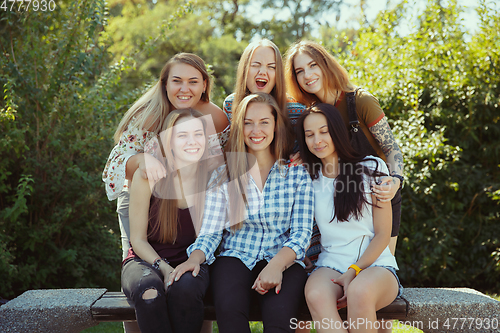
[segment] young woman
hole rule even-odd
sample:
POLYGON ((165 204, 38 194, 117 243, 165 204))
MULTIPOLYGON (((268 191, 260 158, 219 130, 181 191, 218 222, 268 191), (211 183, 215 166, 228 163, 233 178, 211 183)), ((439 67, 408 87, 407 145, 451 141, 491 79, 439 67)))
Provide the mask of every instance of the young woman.
POLYGON ((313 180, 315 200, 315 220, 321 233, 321 252, 316 263, 317 268, 308 279, 305 290, 306 300, 313 319, 321 327, 316 327, 318 332, 376 332, 381 323, 377 323, 376 311, 390 304, 400 293, 402 289, 396 274, 397 263, 388 246, 391 232, 391 203, 380 201, 370 192, 370 184, 388 172, 386 165, 380 158, 360 155, 350 146, 347 129, 339 112, 333 105, 322 103, 307 109, 298 121, 300 153, 305 166, 313 180), (338 313, 338 309, 347 305, 348 321, 357 323, 347 329, 338 313))
POLYGON ((195 243, 188 248, 189 260, 175 269, 169 281, 175 281, 187 271, 197 274, 203 262, 211 263, 211 280, 218 325, 220 332, 250 332, 248 318, 251 300, 256 299, 260 302, 265 332, 291 332, 290 319, 296 316, 303 294, 303 289, 307 277, 303 267, 302 260, 310 239, 313 215, 313 197, 311 179, 302 166, 287 166, 284 162, 283 148, 286 144, 285 120, 276 101, 269 94, 257 93, 243 98, 234 114, 230 135, 225 151, 227 163, 209 184, 214 184, 207 193, 206 205, 201 232, 195 243), (221 242, 219 256, 215 260, 214 252, 221 242))
MULTIPOLYGON (((236 110, 237 106, 244 98, 250 94, 261 92, 267 93, 273 96, 279 106, 279 110, 283 110, 283 117, 287 120, 284 125, 289 138, 289 142, 293 143, 295 139, 292 127, 305 108, 305 106, 295 102, 290 98, 287 99, 283 64, 280 51, 276 45, 267 39, 263 39, 258 41, 250 43, 245 49, 241 56, 238 67, 235 87, 235 91, 225 99, 223 109, 230 122, 233 116, 232 110, 236 110)), ((293 145, 285 147, 286 151, 290 151, 293 147, 293 145)))
MULTIPOLYGON (((105 167, 102 178, 105 183, 106 192, 109 200, 119 199, 117 209, 121 231, 123 258, 127 255, 129 246, 128 193, 128 183, 132 178, 136 170, 140 170, 142 177, 155 181, 166 175, 166 170, 154 157, 144 152, 146 143, 157 135, 170 111, 177 109, 192 107, 203 114, 212 116, 213 122, 223 144, 228 137, 229 124, 221 109, 209 101, 211 82, 203 60, 195 54, 185 53, 179 53, 174 56, 166 63, 161 72, 158 82, 140 98, 133 105, 124 116, 117 129, 114 137, 117 144, 111 152, 105 167)), ((218 146, 219 142, 216 136, 211 136, 210 141, 210 146, 218 146)))
POLYGON ((319 44, 309 41, 301 41, 291 46, 287 52, 285 75, 289 94, 299 102, 307 106, 317 103, 326 103, 334 105, 339 109, 347 129, 349 125, 349 120, 345 93, 356 91, 355 99, 357 116, 362 130, 370 144, 377 153, 378 157, 382 158, 388 165, 391 177, 383 177, 380 184, 374 186, 373 190, 379 201, 383 202, 392 201, 393 220, 391 246, 391 250, 394 254, 401 217, 401 200, 400 189, 402 184, 403 158, 401 151, 394 138, 385 116, 376 98, 364 90, 356 90, 354 85, 350 81, 346 70, 319 44))
POLYGON ((142 333, 157 332, 199 333, 203 322, 203 300, 209 281, 207 265, 202 265, 197 275, 186 274, 167 289, 167 279, 176 266, 187 259, 186 248, 194 242, 201 223, 208 175, 207 142, 207 126, 203 114, 193 109, 181 109, 170 112, 164 123, 165 132, 161 134, 160 146, 162 146, 167 176, 155 184, 153 197, 149 181, 142 177, 139 169, 134 173, 130 194, 130 205, 131 247, 122 267, 122 288, 127 297, 135 303, 137 322, 142 333))

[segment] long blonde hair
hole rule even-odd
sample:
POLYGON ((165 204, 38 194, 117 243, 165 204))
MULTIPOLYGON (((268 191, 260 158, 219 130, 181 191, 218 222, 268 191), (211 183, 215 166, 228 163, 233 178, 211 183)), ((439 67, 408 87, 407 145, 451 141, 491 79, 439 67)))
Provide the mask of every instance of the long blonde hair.
MULTIPOLYGON (((234 117, 238 106, 243 99, 251 93, 247 87, 247 79, 251 60, 255 51, 259 47, 269 47, 274 51, 276 60, 275 82, 276 82, 270 94, 276 101, 279 107, 279 112, 287 120, 284 125, 290 142, 293 144, 294 140, 294 133, 290 122, 288 119, 287 100, 283 62, 279 48, 274 43, 265 38, 251 43, 245 48, 242 54, 238 65, 237 72, 236 82, 234 91, 235 95, 232 106, 233 114, 233 119, 234 117)), ((292 145, 291 144, 286 149, 287 153, 291 152, 292 145)))
MULTIPOLYGON (((275 127, 274 138, 270 145, 271 152, 274 157, 281 165, 285 164, 287 141, 288 139, 286 131, 285 123, 289 122, 280 111, 279 105, 273 97, 266 93, 256 93, 247 96, 239 103, 236 112, 234 112, 231 126, 230 135, 224 152, 226 161, 226 174, 221 175, 218 179, 219 186, 223 181, 228 181, 228 186, 230 214, 230 221, 242 221, 244 210, 241 199, 242 197, 246 207, 248 204, 246 198, 246 188, 249 180, 247 176, 250 169, 255 161, 249 161, 248 157, 247 148, 244 141, 244 132, 245 114, 250 103, 263 103, 270 106, 275 120, 275 127)), ((241 228, 242 222, 231 226, 231 230, 235 231, 241 228)))
POLYGON ((115 143, 119 142, 121 136, 128 126, 132 126, 147 130, 152 132, 158 134, 163 126, 163 121, 174 107, 168 99, 166 90, 166 86, 171 68, 176 64, 181 63, 189 65, 196 69, 202 74, 203 80, 206 84, 206 88, 200 99, 205 102, 210 102, 211 80, 203 60, 197 55, 190 53, 179 53, 170 58, 161 71, 159 81, 152 87, 133 104, 123 117, 116 130, 114 136, 115 143))
POLYGON ((285 72, 286 84, 288 89, 288 93, 298 102, 307 106, 310 106, 316 103, 321 103, 321 100, 315 95, 307 92, 302 89, 298 83, 294 65, 294 59, 297 54, 301 53, 306 54, 311 57, 322 70, 324 83, 329 91, 339 90, 340 91, 349 92, 353 90, 353 86, 349 79, 348 73, 345 68, 341 66, 338 62, 324 47, 317 43, 310 41, 299 41, 291 45, 285 55, 286 62, 285 67, 285 72))
MULTIPOLYGON (((166 130, 166 136, 162 135, 163 141, 158 137, 164 159, 164 163, 167 170, 167 177, 160 180, 155 186, 152 193, 161 198, 165 194, 173 191, 174 187, 174 179, 176 175, 181 183, 181 191, 182 189, 182 180, 181 175, 175 161, 172 151, 167 147, 172 147, 172 142, 173 128, 179 120, 186 118, 199 118, 203 125, 205 136, 205 150, 198 164, 195 198, 195 204, 192 210, 190 209, 193 223, 197 234, 201 225, 205 200, 205 194, 209 173, 208 158, 208 141, 207 124, 202 113, 191 108, 171 111, 165 120, 162 132, 166 130)), ((178 215, 178 199, 165 198, 163 199, 153 200, 152 208, 157 208, 157 216, 151 217, 156 219, 156 223, 152 223, 154 227, 148 230, 148 237, 160 231, 160 242, 165 243, 174 243, 177 237, 178 215)))

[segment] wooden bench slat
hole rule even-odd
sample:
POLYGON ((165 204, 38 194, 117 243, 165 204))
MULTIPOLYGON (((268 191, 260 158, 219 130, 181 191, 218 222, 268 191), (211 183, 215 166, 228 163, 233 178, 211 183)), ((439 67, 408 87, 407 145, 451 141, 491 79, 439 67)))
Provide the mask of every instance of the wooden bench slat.
MULTIPOLYGON (((133 302, 130 302, 122 292, 107 292, 98 300, 92 305, 91 310, 93 318, 99 322, 116 321, 127 321, 136 320, 133 302)), ((377 315, 378 319, 397 319, 402 320, 406 318, 407 314, 407 304, 404 299, 399 298, 386 307, 377 311, 377 315)), ((204 318, 207 320, 216 320, 214 307, 211 300, 206 301, 204 318)), ((261 315, 258 307, 252 307, 249 316, 249 321, 261 321, 261 315)), ((299 312, 298 317, 299 320, 311 320, 310 313, 305 305, 299 312)), ((346 320, 346 308, 339 310, 340 317, 346 320)))

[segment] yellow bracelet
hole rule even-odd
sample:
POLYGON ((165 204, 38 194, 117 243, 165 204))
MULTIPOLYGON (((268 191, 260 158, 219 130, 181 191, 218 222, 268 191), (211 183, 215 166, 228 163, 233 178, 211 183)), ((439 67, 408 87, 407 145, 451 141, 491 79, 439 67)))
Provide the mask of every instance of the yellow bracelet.
POLYGON ((357 266, 358 265, 353 264, 350 266, 348 267, 351 268, 355 270, 356 274, 355 276, 356 276, 363 270, 357 266))

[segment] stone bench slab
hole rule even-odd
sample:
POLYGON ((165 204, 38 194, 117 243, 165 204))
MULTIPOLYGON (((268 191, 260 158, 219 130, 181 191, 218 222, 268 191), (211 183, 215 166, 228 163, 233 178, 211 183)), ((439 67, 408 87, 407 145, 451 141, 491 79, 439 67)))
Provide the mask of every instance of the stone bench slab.
MULTIPOLYGON (((0 307, 0 332, 16 333, 35 332, 74 333, 96 325, 101 321, 126 321, 135 319, 135 314, 132 306, 120 292, 106 292, 106 289, 57 289, 55 290, 32 290, 24 293, 15 299, 0 307)), ((500 332, 500 302, 493 299, 475 290, 467 288, 407 288, 404 292, 402 299, 397 299, 394 303, 378 312, 379 318, 392 319, 399 319, 401 323, 415 327, 427 333, 450 332, 459 332, 463 333, 472 332, 500 332)), ((214 306, 207 305, 206 319, 215 319, 214 306)), ((299 319, 308 319, 308 310, 304 311, 299 315, 299 319)), ((250 320, 259 320, 260 315, 256 312, 252 314, 250 320)))
POLYGON ((11 333, 54 332, 75 333, 98 324, 92 317, 91 312, 91 307, 94 302, 106 293, 106 289, 92 289, 65 289, 31 290, 26 292, 4 305, 0 307, 0 332, 5 333, 11 333))

